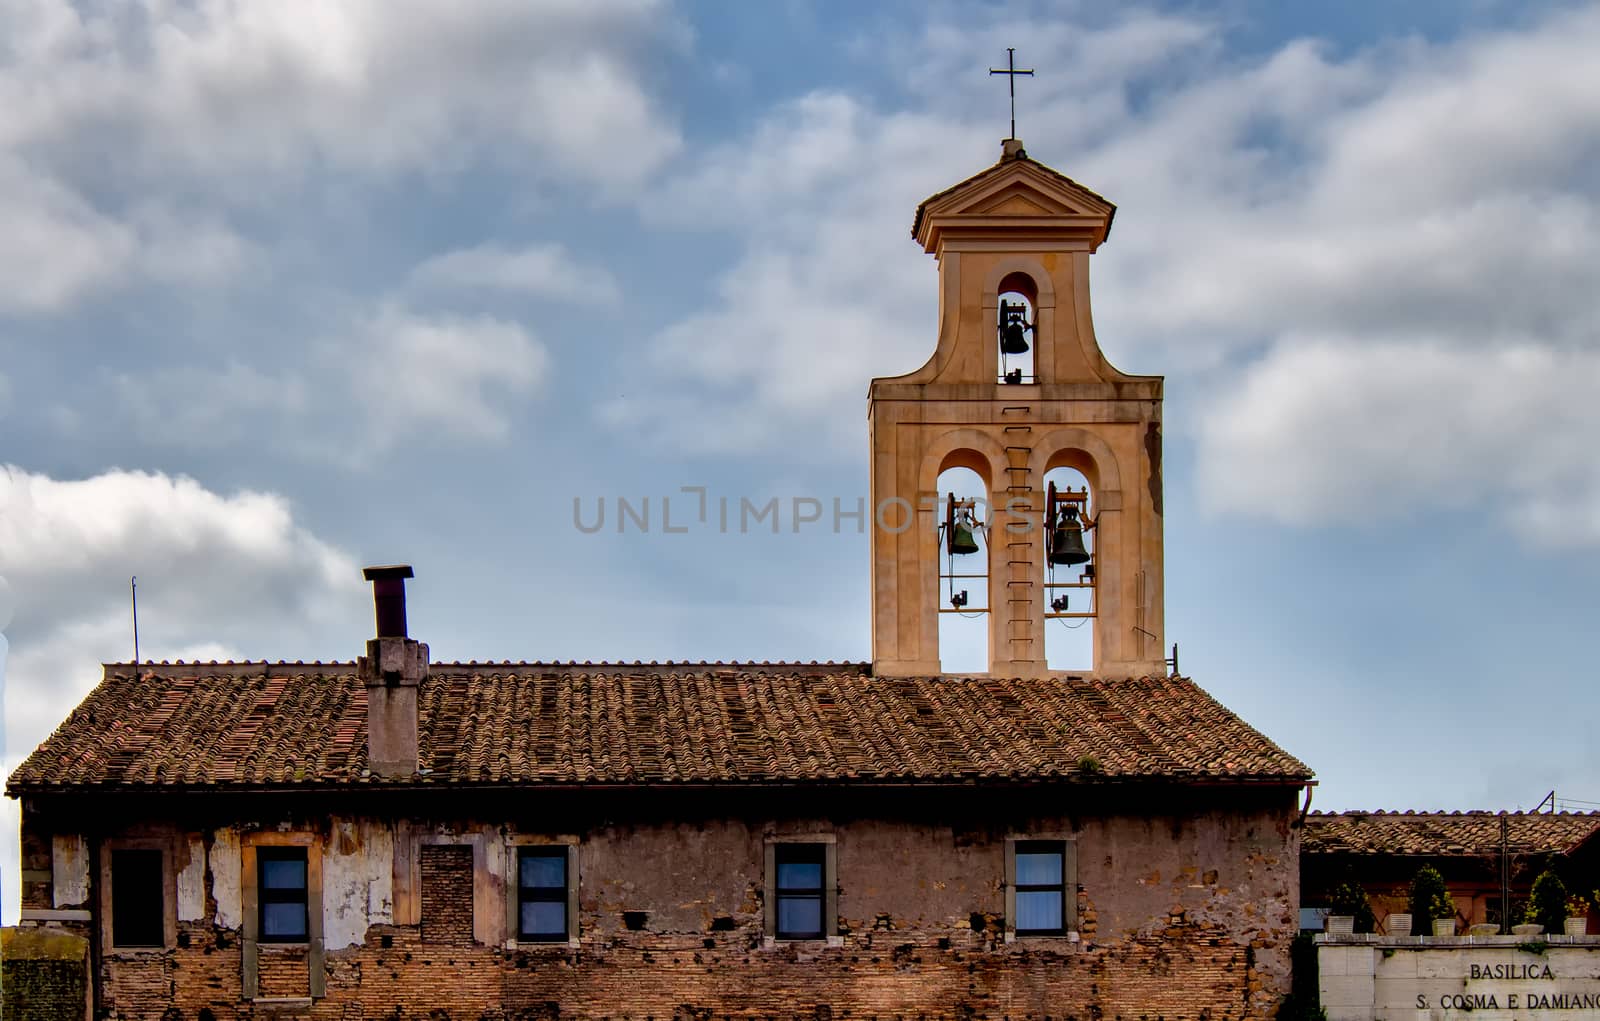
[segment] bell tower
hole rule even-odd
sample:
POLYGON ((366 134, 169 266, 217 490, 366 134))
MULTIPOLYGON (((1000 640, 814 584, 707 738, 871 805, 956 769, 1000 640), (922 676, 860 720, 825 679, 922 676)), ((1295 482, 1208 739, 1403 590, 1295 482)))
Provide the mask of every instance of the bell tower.
POLYGON ((947 562, 976 562, 953 577, 986 577, 990 674, 1033 678, 1047 674, 1045 627, 1059 618, 1093 625, 1093 673, 1107 677, 1163 674, 1164 661, 1161 436, 1162 377, 1126 375, 1109 364, 1097 344, 1090 311, 1089 259, 1108 236, 1115 208, 1109 201, 1028 157, 1017 139, 1007 139, 999 163, 924 201, 916 212, 911 234, 938 261, 940 306, 937 345, 927 364, 909 374, 872 380, 870 398, 874 671, 887 677, 939 674, 939 612, 967 612, 964 594, 941 592, 947 562), (989 507, 973 509, 938 492, 939 475, 952 467, 970 468, 983 479, 989 507), (1075 469, 1087 483, 1087 492, 1054 492, 1045 475, 1059 468, 1075 469))

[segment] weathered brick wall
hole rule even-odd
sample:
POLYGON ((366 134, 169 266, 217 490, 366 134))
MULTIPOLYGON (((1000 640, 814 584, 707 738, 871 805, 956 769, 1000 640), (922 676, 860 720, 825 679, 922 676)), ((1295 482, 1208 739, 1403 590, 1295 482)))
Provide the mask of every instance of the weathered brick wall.
POLYGON ((420 848, 421 906, 421 941, 433 945, 470 945, 473 940, 473 853, 471 846, 451 845, 425 845, 420 848))
MULTIPOLYGON (((310 1011, 315 1018, 421 1017, 442 1009, 451 1018, 563 1016, 583 1018, 756 1017, 914 1017, 1226 1019, 1268 1017, 1288 986, 1288 945, 1296 929, 1298 836, 1292 795, 1206 803, 1186 796, 1138 805, 1125 796, 1071 815, 1031 797, 1032 816, 979 797, 772 819, 756 815, 751 803, 707 799, 696 822, 679 805, 575 818, 532 800, 523 818, 410 824, 410 832, 489 834, 491 874, 470 874, 471 849, 424 843, 414 849, 421 924, 393 924, 400 886, 382 874, 328 893, 323 916, 360 935, 358 944, 326 947, 326 992, 310 1011), (508 867, 502 841, 520 834, 578 836, 580 946, 511 947, 469 941, 465 903, 504 932, 508 867), (763 939, 764 838, 771 833, 828 832, 838 841, 838 945, 769 943, 763 939), (1042 832, 1071 832, 1077 841, 1080 939, 1004 939, 1004 838, 1042 832), (350 911, 367 921, 351 929, 350 911)), ((170 1007, 186 1018, 234 1018, 259 1013, 240 999, 239 929, 216 924, 216 877, 238 874, 207 862, 205 902, 212 924, 180 923, 187 945, 157 955, 106 955, 100 1001, 111 1017, 158 1019, 170 1007)), ((372 861, 399 860, 404 840, 376 814, 355 825, 331 815, 233 821, 232 826, 317 829, 343 856, 343 871, 364 860, 361 841, 399 841, 372 861)), ((305 995, 305 968, 280 984, 263 952, 262 995, 305 995)), ((237 855, 237 840, 217 828, 204 830, 208 849, 237 855)))
POLYGON ((264 997, 304 997, 309 995, 309 954, 304 946, 275 946, 268 944, 261 944, 258 949, 259 996, 264 997))
MULTIPOLYGON (((973 931, 952 935, 887 930, 863 935, 835 948, 786 944, 763 949, 759 936, 741 932, 699 936, 636 934, 629 940, 586 941, 580 949, 557 947, 516 950, 424 944, 415 928, 383 929, 368 944, 328 955, 327 997, 314 1002, 312 1016, 322 1018, 425 1016, 442 1009, 453 1019, 550 1009, 572 1018, 705 1016, 772 1017, 950 1017, 1222 1019, 1265 1016, 1278 998, 1252 963, 1252 950, 1221 933, 1196 927, 1103 946, 1071 947, 997 943, 973 931)), ((158 1019, 171 1006, 190 1019, 205 1007, 217 1018, 252 1017, 251 1006, 237 999, 238 952, 208 954, 190 949, 156 960, 110 962, 107 976, 115 991, 111 1017, 158 1019), (171 976, 179 981, 169 992, 161 987, 171 976)), ((265 980, 262 995, 304 995, 304 970, 281 987, 265 980)))

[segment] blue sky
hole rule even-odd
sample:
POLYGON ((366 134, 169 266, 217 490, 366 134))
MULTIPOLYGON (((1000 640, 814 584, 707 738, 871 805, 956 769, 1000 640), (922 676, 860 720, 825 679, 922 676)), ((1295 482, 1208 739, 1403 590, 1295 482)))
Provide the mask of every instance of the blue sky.
MULTIPOLYGON (((1600 575, 1600 183, 1600 6, 1578 4, 676 4, 661 0, 93 4, 0 0, 0 463, 0 624, 6 625, 4 763, 12 767, 97 680, 99 661, 128 658, 127 577, 139 575, 142 653, 157 658, 353 658, 371 629, 362 563, 412 562, 412 627, 440 659, 868 659, 866 534, 789 522, 795 498, 852 505, 865 494, 866 381, 920 365, 935 341, 936 266, 906 234, 917 201, 993 163, 1008 125, 1004 82, 985 73, 1019 48, 1018 127, 1030 154, 1118 203, 1115 232, 1093 260, 1096 329, 1108 356, 1124 371, 1166 375, 1167 636, 1180 644, 1183 671, 1318 770, 1317 807, 1513 808, 1558 795, 1600 802, 1592 646, 1600 575), (660 499, 689 508, 683 487, 786 506, 782 533, 660 532, 660 499), (652 533, 579 532, 572 507, 651 498, 652 533)), ((14 837, 2 856, 14 892, 14 837)))

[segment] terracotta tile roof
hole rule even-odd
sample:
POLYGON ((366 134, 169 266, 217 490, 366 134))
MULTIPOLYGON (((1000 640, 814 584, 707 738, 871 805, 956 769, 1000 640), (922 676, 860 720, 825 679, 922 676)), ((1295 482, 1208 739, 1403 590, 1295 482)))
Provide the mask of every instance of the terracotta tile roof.
MULTIPOLYGON (((424 782, 472 784, 634 784, 802 782, 976 782, 1009 780, 1174 778, 1296 782, 1310 778, 1310 771, 1185 678, 1117 680, 871 677, 866 665, 738 664, 505 664, 435 664, 419 698, 420 760, 424 782)), ((341 785, 384 782, 366 775, 366 694, 351 664, 256 664, 145 666, 136 679, 128 666, 107 666, 105 680, 10 777, 7 792, 82 787, 341 785)))
POLYGON ((1302 845, 1303 853, 1320 854, 1340 853, 1445 856, 1465 856, 1498 853, 1500 846, 1500 818, 1506 818, 1508 844, 1513 851, 1568 853, 1600 829, 1600 813, 1378 812, 1312 813, 1307 816, 1302 845))

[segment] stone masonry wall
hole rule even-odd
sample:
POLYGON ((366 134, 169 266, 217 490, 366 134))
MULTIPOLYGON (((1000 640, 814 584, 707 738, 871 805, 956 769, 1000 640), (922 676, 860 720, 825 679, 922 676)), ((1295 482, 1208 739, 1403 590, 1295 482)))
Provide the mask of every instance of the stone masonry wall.
MULTIPOLYGON (((1041 814, 975 822, 982 798, 897 812, 855 805, 832 816, 705 818, 689 823, 634 813, 632 823, 553 816, 540 828, 538 811, 510 820, 386 823, 383 817, 302 816, 276 821, 174 820, 175 841, 200 840, 207 852, 203 917, 179 919, 177 945, 163 952, 101 954, 97 994, 102 1017, 169 1021, 264 1016, 268 1005, 241 999, 242 931, 217 905, 239 901, 238 880, 238 847, 256 829, 319 833, 324 857, 325 994, 304 1004, 272 1004, 273 1016, 336 1018, 722 1018, 1034 1018, 1163 1021, 1270 1017, 1288 986, 1288 945, 1296 929, 1298 836, 1292 791, 1195 807, 1197 796, 1158 804, 1160 811, 1041 814), (823 833, 837 840, 838 934, 828 941, 774 942, 764 937, 764 842, 771 836, 823 833), (1079 938, 1006 938, 1004 837, 1055 833, 1072 835, 1077 847, 1079 938), (520 945, 506 940, 508 879, 516 839, 576 840, 579 876, 577 945, 520 945)), ((275 947, 260 956, 261 996, 305 996, 309 955, 275 947)))

